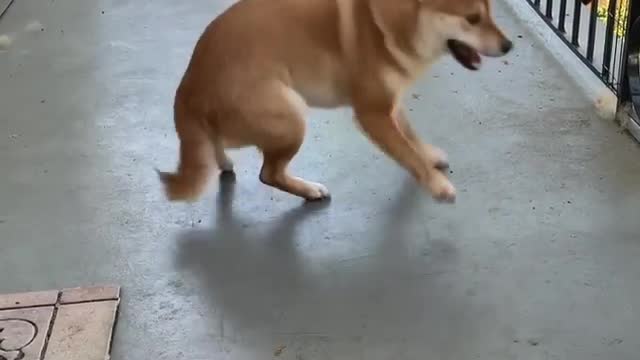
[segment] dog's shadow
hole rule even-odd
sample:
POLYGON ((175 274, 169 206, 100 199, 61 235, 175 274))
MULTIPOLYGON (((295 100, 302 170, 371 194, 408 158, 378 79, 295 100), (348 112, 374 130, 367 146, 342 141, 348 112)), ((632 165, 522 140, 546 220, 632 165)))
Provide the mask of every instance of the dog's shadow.
POLYGON ((369 334, 368 340, 399 338, 415 340, 426 346, 441 346, 464 340, 471 323, 465 319, 469 312, 468 297, 456 293, 449 282, 457 281, 457 252, 450 242, 426 239, 422 256, 408 254, 410 241, 425 234, 414 230, 403 231, 403 221, 413 221, 410 212, 419 212, 415 186, 405 185, 401 193, 384 213, 389 214, 387 222, 372 225, 361 236, 368 236, 360 243, 371 244, 365 252, 353 252, 348 239, 319 239, 315 248, 314 240, 295 235, 309 219, 327 217, 331 209, 328 202, 308 203, 286 212, 275 220, 250 227, 233 213, 235 180, 228 175, 221 179, 215 227, 209 230, 191 230, 180 235, 177 259, 178 267, 193 274, 202 287, 201 291, 217 315, 214 325, 223 337, 225 331, 264 332, 277 336, 319 336, 362 340, 361 334, 369 334), (429 333, 429 338, 423 338, 421 334, 429 333))

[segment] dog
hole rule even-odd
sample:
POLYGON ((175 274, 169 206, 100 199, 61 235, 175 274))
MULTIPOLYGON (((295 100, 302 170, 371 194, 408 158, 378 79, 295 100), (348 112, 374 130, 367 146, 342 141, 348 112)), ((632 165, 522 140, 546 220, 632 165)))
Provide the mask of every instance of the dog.
POLYGON ((499 57, 508 54, 513 45, 492 19, 490 0, 240 0, 212 21, 198 40, 189 63, 175 94, 174 111, 175 128, 180 142, 179 164, 175 173, 158 172, 169 201, 196 201, 204 191, 213 168, 233 172, 233 164, 224 149, 255 146, 262 152, 263 162, 259 177, 263 183, 311 201, 329 197, 329 192, 324 185, 291 175, 286 168, 302 145, 305 133, 305 112, 308 107, 331 108, 350 106, 361 130, 378 148, 403 167, 439 202, 455 202, 456 190, 442 170, 448 167, 447 155, 437 147, 422 142, 411 126, 401 103, 402 94, 433 64, 444 55, 451 54, 464 68, 478 70, 484 57, 499 57))

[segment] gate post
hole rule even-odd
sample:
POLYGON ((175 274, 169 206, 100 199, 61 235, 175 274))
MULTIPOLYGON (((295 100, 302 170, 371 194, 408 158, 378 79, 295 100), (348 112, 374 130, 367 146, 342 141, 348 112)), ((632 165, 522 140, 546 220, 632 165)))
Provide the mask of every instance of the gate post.
MULTIPOLYGON (((640 97, 640 20, 640 0, 631 0, 629 4, 629 17, 627 23, 627 27, 624 59, 621 71, 618 91, 620 104, 624 104, 629 102, 633 102, 635 94, 636 102, 640 100, 636 97, 640 97)), ((635 104, 637 114, 640 114, 640 104, 635 104)))
POLYGON ((630 0, 628 16, 628 21, 623 62, 621 70, 618 92, 619 96, 619 109, 628 112, 631 119, 635 121, 640 128, 640 96, 640 0, 630 0))

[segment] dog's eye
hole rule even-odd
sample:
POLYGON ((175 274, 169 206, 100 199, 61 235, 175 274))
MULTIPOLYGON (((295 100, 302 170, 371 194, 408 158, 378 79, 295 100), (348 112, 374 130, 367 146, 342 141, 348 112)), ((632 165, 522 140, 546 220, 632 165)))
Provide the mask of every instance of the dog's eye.
POLYGON ((475 13, 467 16, 466 15, 466 19, 469 24, 474 25, 478 24, 481 20, 481 18, 480 14, 475 13))

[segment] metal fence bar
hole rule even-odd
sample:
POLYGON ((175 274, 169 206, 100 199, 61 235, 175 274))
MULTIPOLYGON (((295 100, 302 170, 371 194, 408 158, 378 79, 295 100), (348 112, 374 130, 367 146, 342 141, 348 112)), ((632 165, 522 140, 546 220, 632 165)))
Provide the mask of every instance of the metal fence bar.
POLYGON ((607 12, 607 20, 605 34, 605 38, 603 58, 602 71, 602 77, 608 80, 610 76, 611 58, 613 40, 614 32, 614 27, 616 23, 616 0, 609 0, 609 4, 607 12))
POLYGON ((595 40, 596 34, 597 14, 598 4, 598 0, 594 0, 591 4, 591 9, 590 13, 589 26, 587 46, 587 52, 586 56, 589 61, 593 62, 594 50, 595 40))
POLYGON ((575 0, 574 3, 573 25, 572 30, 572 37, 571 42, 574 46, 579 47, 579 39, 580 23, 581 11, 582 9, 581 0, 575 0))
POLYGON ((546 4, 545 15, 547 18, 552 19, 553 17, 552 11, 553 9, 553 0, 546 0, 546 4))
MULTIPOLYGON (((622 61, 622 54, 619 54, 620 47, 619 46, 621 40, 618 36, 614 36, 614 40, 612 45, 613 49, 612 60, 612 65, 610 66, 611 82, 615 84, 619 82, 619 75, 621 75, 620 69, 622 61)), ((616 15, 615 21, 616 21, 616 28, 620 21, 619 16, 620 15, 616 15)), ((618 14, 619 6, 615 14, 618 14)), ((614 29, 614 34, 616 33, 614 29)))
POLYGON ((566 33, 565 24, 566 16, 567 0, 561 0, 560 3, 560 8, 558 18, 558 30, 563 33, 566 33))

